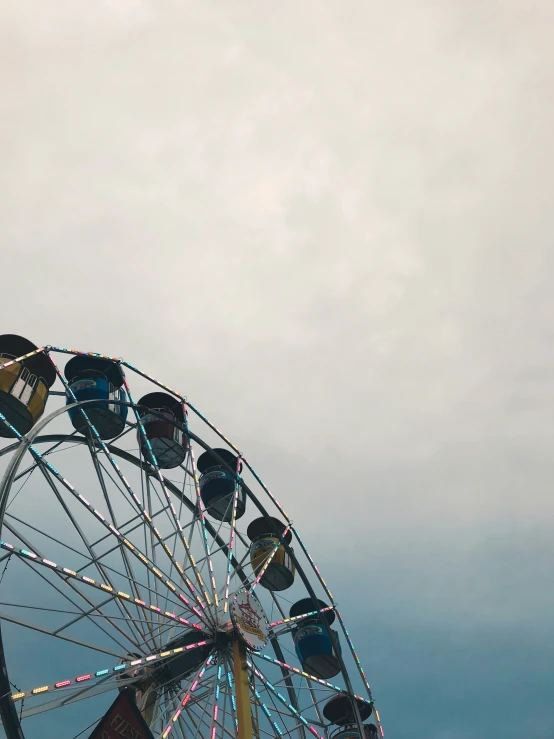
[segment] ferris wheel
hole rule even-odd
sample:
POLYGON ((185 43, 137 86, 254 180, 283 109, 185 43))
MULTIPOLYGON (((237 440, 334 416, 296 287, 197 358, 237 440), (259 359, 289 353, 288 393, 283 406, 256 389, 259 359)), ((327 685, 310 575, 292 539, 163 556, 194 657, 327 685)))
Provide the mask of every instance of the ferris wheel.
POLYGON ((273 737, 344 739, 371 739, 385 736, 368 682, 339 608, 292 521, 239 448, 234 445, 185 397, 122 359, 53 346, 38 347, 19 335, 1 335, 0 350, 0 719, 7 739, 109 739, 113 737, 192 739, 247 739, 273 737))

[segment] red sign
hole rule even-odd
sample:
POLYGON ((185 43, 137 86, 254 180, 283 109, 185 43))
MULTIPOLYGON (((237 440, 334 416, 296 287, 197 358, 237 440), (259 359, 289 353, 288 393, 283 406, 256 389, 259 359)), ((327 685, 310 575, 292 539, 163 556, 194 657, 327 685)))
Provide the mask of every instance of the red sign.
POLYGON ((116 699, 88 739, 154 739, 154 738, 130 694, 122 692, 116 699))

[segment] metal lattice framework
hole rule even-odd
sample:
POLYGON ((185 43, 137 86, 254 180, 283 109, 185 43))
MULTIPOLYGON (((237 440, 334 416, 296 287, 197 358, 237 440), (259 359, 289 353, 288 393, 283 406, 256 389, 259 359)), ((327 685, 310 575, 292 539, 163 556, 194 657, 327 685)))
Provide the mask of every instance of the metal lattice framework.
MULTIPOLYGON (((349 698, 358 731, 364 737, 359 705, 370 705, 377 730, 384 736, 370 687, 337 604, 291 520, 242 452, 184 396, 122 359, 46 345, 0 365, 0 372, 41 352, 52 360, 57 379, 44 415, 25 436, 0 412, 0 420, 13 436, 0 440, 0 714, 7 739, 30 739, 48 736, 87 738, 119 691, 131 689, 154 737, 245 739, 252 737, 329 737, 337 730, 323 718, 323 705, 339 693, 349 698), (117 364, 122 374, 124 395, 111 406, 128 409, 124 425, 115 438, 103 439, 89 416, 96 401, 78 399, 63 372, 66 356, 100 358, 117 364), (182 421, 172 420, 187 442, 183 462, 172 469, 161 468, 148 438, 143 407, 135 398, 153 391, 168 393, 182 409, 182 421), (306 616, 317 616, 335 647, 340 672, 327 680, 305 671, 294 649, 292 632, 306 616), (229 615, 234 592, 243 589, 260 603, 269 621, 266 645, 260 652, 239 641, 229 615), (208 451, 236 482, 222 521, 210 516, 201 495, 197 458, 208 451), (249 522, 258 517, 282 521, 284 529, 274 531, 276 543, 257 570, 252 564, 251 543, 245 531, 249 522), (282 547, 297 571, 293 585, 284 591, 267 590, 263 578, 282 547), (307 598, 312 603, 306 612, 290 618, 290 605, 307 598), (237 467, 231 468, 218 449, 222 444, 236 456, 237 467), (322 614, 333 612, 339 631, 333 632, 322 614), (70 422, 69 410, 83 418, 77 431, 70 422), (239 498, 246 494, 246 512, 240 517, 239 498)), ((167 421, 161 412, 148 409, 155 419, 167 421)))

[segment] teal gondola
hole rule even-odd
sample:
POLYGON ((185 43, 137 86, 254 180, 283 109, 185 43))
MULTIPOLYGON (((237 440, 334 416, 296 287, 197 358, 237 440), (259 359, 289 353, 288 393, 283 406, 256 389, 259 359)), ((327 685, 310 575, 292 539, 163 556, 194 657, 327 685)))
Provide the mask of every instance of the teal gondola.
MULTIPOLYGON (((340 672, 340 661, 336 654, 341 650, 337 631, 330 630, 334 642, 334 646, 325 628, 324 621, 330 626, 335 621, 335 613, 332 609, 323 613, 316 613, 298 621, 292 633, 296 653, 302 665, 304 671, 321 679, 327 679, 336 675, 340 672)), ((313 612, 315 608, 312 598, 306 598, 295 603, 290 609, 289 617, 297 617, 303 614, 313 612)), ((327 604, 320 600, 318 610, 326 608, 327 604)))
POLYGON ((75 430, 87 434, 88 424, 80 408, 75 406, 75 402, 90 401, 98 401, 82 408, 102 440, 114 438, 124 430, 129 408, 121 404, 127 401, 126 393, 122 388, 124 380, 120 365, 111 359, 86 355, 79 355, 74 357, 66 364, 64 372, 70 388, 66 402, 69 407, 69 415, 75 430))

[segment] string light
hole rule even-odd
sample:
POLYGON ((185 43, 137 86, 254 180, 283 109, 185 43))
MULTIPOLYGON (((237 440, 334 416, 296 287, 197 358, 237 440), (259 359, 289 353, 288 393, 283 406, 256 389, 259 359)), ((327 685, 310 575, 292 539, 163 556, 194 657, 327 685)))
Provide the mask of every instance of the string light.
POLYGON ((190 650, 211 644, 212 640, 207 639, 187 646, 165 651, 159 654, 154 654, 135 660, 129 664, 125 663, 121 663, 112 667, 81 675, 72 679, 68 679, 56 682, 50 685, 38 687, 33 689, 12 694, 12 701, 15 702, 32 695, 37 695, 52 690, 56 690, 64 688, 74 684, 78 684, 92 679, 102 677, 112 673, 119 673, 130 669, 142 664, 150 663, 154 661, 161 661, 180 653, 185 649, 190 650))

